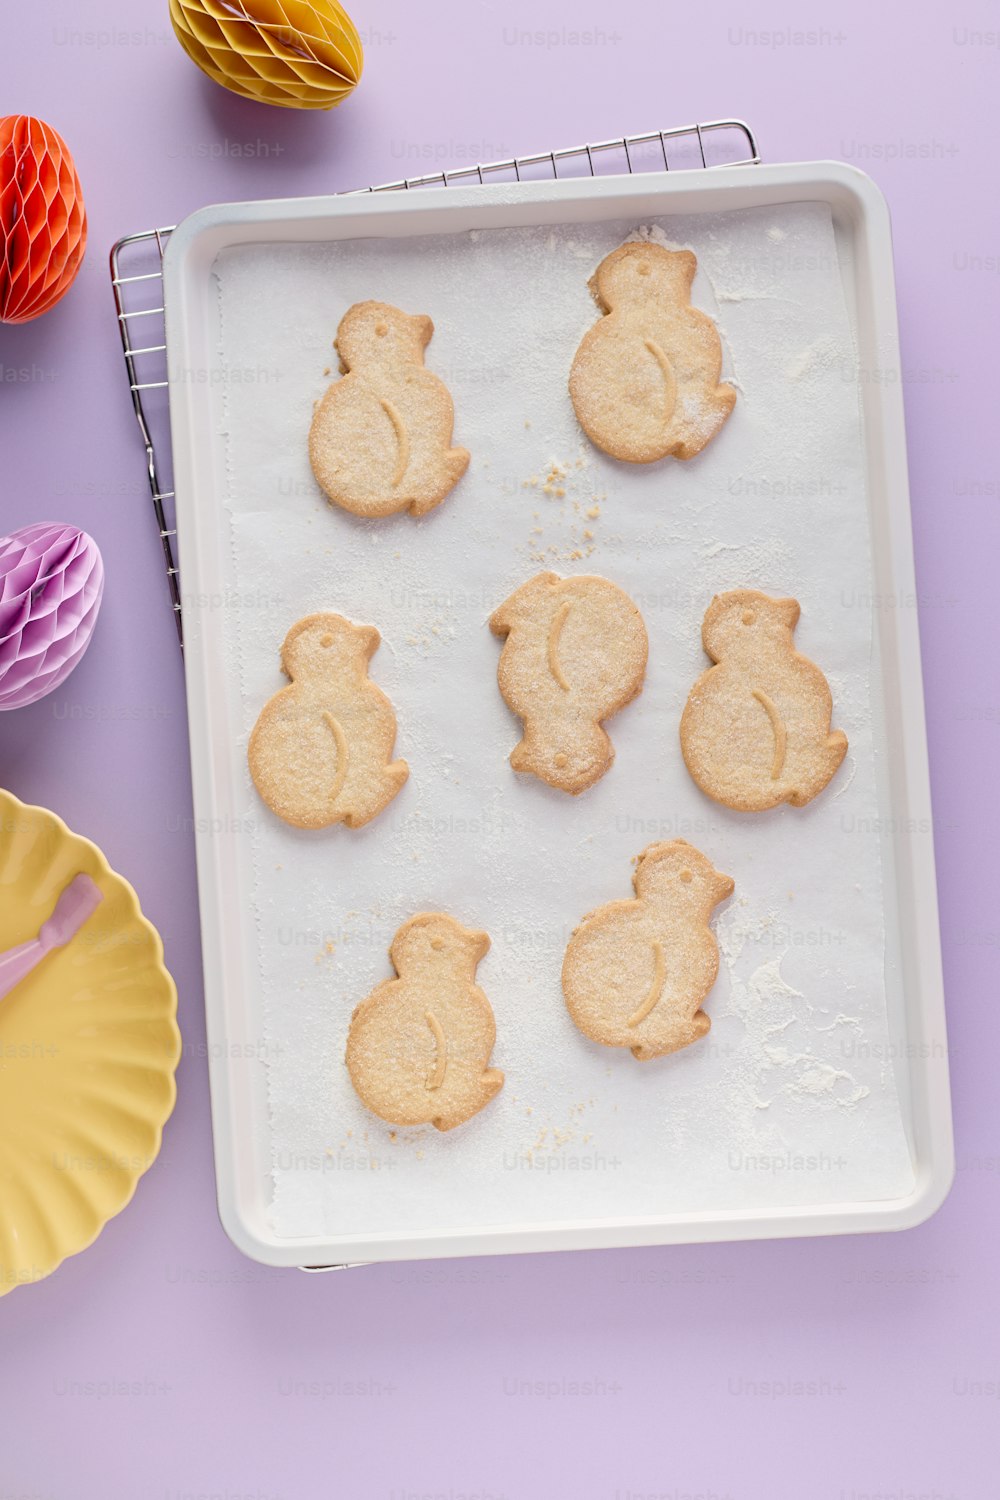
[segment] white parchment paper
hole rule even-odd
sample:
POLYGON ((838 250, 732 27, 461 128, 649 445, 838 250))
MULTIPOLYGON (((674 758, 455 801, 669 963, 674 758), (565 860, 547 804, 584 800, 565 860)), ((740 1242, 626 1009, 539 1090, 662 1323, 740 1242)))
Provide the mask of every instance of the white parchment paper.
POLYGON ((886 1032, 881 880, 870 700, 870 550, 854 349, 829 210, 811 204, 662 221, 477 232, 437 238, 246 246, 216 261, 232 558, 243 607, 226 612, 232 722, 244 779, 259 964, 266 1016, 275 1231, 282 1235, 407 1231, 899 1196, 913 1186, 886 1032), (615 464, 583 440, 566 393, 576 344, 597 314, 585 283, 603 255, 636 232, 694 249, 700 262, 694 301, 717 317, 739 402, 727 426, 699 459, 640 467, 615 464), (689 687, 704 668, 700 620, 713 593, 740 585, 796 595, 803 608, 796 641, 827 673, 850 752, 834 783, 808 808, 742 817, 706 801, 688 777, 678 747, 678 722, 689 687), (632 859, 650 842, 675 835, 693 841, 736 881, 736 895, 715 917, 723 963, 707 1008, 714 1024, 707 1040, 671 1058, 645 1063, 586 1041, 567 1018, 558 977, 570 929, 595 905, 631 894, 632 859), (491 609, 539 568, 607 575, 640 604, 651 640, 644 694, 610 724, 618 760, 602 782, 576 800, 512 773, 505 758, 520 735, 495 686, 499 645, 485 624, 491 609), (469 472, 443 506, 424 520, 359 521, 329 507, 313 482, 305 448, 312 409, 337 361, 330 344, 344 310, 367 297, 431 315, 437 328, 426 358, 455 396, 455 440, 473 452, 469 472), (323 608, 376 624, 384 637, 371 672, 394 703, 411 780, 385 813, 362 831, 295 832, 262 808, 245 768, 245 742, 263 702, 281 686, 278 648, 295 619, 323 608), (493 936, 478 978, 494 1006, 505 1087, 492 1105, 454 1133, 390 1128, 366 1112, 354 1094, 342 1059, 353 1006, 391 973, 386 950, 398 926, 418 909, 443 909, 493 936))

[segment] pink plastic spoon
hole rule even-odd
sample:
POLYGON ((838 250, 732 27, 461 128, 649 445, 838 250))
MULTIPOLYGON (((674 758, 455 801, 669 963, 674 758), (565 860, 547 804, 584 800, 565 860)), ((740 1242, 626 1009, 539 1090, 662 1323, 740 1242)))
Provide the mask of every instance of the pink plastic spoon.
POLYGON ((78 874, 63 890, 50 917, 44 922, 37 937, 0 954, 0 1001, 37 966, 49 952, 68 943, 97 908, 104 897, 95 883, 86 874, 78 874))

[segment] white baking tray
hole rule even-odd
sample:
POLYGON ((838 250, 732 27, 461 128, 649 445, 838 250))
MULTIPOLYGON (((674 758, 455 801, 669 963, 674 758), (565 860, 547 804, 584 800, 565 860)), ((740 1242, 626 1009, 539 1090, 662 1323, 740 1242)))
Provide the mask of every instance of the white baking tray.
POLYGON ((885 200, 865 175, 839 163, 816 163, 610 178, 219 206, 193 214, 170 236, 164 266, 171 414, 186 641, 186 665, 217 1179, 221 1220, 243 1252, 269 1264, 294 1265, 797 1235, 899 1228, 922 1222, 942 1202, 952 1179, 953 1157, 923 703, 915 598, 890 230, 885 200), (654 219, 804 202, 828 203, 833 217, 858 355, 870 516, 874 598, 904 607, 875 607, 872 662, 875 756, 882 848, 889 1039, 914 1176, 914 1189, 899 1198, 661 1213, 656 1216, 598 1217, 581 1197, 582 1212, 553 1223, 472 1224, 440 1230, 279 1237, 270 1221, 271 1171, 266 1074, 259 1051, 264 1028, 247 930, 242 842, 232 834, 241 812, 234 779, 219 603, 231 581, 223 528, 215 524, 226 479, 213 373, 219 361, 218 310, 212 268, 221 251, 246 244, 446 234, 476 229, 654 219))

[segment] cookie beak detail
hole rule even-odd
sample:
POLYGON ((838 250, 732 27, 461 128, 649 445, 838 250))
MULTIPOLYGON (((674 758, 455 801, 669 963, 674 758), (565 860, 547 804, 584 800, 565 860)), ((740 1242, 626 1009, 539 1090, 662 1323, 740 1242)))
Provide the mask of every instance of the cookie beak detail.
POLYGON ((489 936, 485 931, 477 930, 471 930, 468 934, 471 946, 472 946, 476 955, 477 963, 489 951, 491 944, 489 936))
POLYGON ((429 343, 434 331, 434 327, 432 319, 426 315, 414 315, 412 320, 415 328, 418 333, 422 343, 425 347, 429 343))
POLYGON ((374 627, 361 627, 360 632, 368 658, 370 659, 381 643, 381 637, 379 631, 374 627))

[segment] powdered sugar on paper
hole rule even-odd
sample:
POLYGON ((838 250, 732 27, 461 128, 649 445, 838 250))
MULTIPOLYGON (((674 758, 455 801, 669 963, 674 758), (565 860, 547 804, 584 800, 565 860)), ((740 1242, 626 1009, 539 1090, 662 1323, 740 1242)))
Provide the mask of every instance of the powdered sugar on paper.
POLYGON ((336 1235, 871 1199, 902 1194, 913 1180, 886 1046, 882 903, 869 677, 871 641, 869 539, 854 352, 830 215, 820 204, 722 215, 320 245, 255 245, 225 252, 217 263, 229 486, 225 512, 235 584, 258 603, 222 620, 230 662, 231 762, 249 822, 259 974, 266 1018, 275 1226, 280 1235, 336 1235), (590 447, 577 428, 565 383, 576 346, 597 315, 586 281, 604 254, 639 230, 698 254, 694 301, 717 318, 739 399, 731 420, 691 463, 621 466, 590 447), (812 805, 744 817, 705 801, 686 773, 676 733, 687 690, 704 667, 700 620, 713 593, 738 585, 795 595, 803 606, 798 645, 827 672, 854 761, 812 805), (558 981, 566 939, 584 912, 630 892, 631 861, 652 840, 685 836, 736 880, 736 895, 716 919, 722 958, 707 1040, 670 1058, 644 1064, 585 1041, 568 1020, 558 981), (607 575, 637 600, 651 639, 645 692, 610 725, 618 760, 602 782, 576 800, 513 774, 505 759, 520 733, 496 690, 497 643, 485 625, 492 608, 541 567, 607 575), (455 440, 472 451, 470 471, 440 508, 423 520, 358 521, 327 506, 310 474, 305 441, 339 318, 354 301, 374 297, 435 319, 426 361, 448 384, 456 405, 455 440), (317 608, 376 624, 384 638, 370 671, 395 704, 410 781, 385 813, 363 830, 305 834, 281 825, 260 807, 245 768, 245 742, 262 704, 281 684, 277 651, 290 624, 317 608), (366 1113, 352 1091, 342 1058, 352 1008, 390 972, 386 950, 397 927, 417 909, 445 909, 494 939, 478 977, 495 1010, 505 1089, 479 1117, 450 1134, 392 1129, 366 1113))

